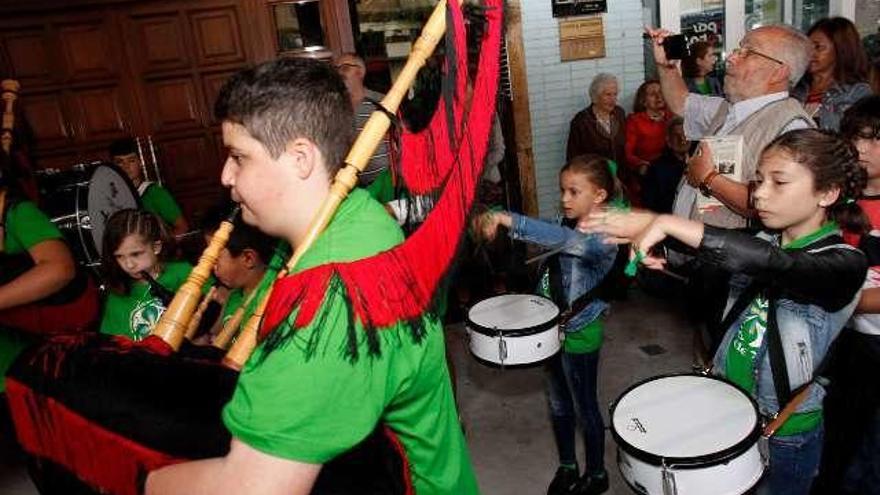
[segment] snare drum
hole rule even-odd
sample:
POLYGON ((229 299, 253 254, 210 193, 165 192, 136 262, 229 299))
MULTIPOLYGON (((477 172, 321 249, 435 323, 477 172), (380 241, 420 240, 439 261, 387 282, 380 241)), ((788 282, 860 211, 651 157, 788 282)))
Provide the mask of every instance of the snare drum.
POLYGON ((114 165, 100 162, 94 162, 87 164, 77 164, 67 171, 44 174, 40 177, 40 188, 43 201, 43 209, 52 221, 65 236, 71 246, 77 260, 87 266, 96 266, 100 265, 104 227, 109 216, 121 209, 141 207, 139 196, 126 175, 114 165))
POLYGON ((751 489, 762 476, 764 464, 757 445, 761 431, 757 406, 753 399, 738 388, 718 378, 694 375, 674 375, 650 378, 631 387, 621 395, 611 408, 611 432, 618 445, 618 465, 622 476, 634 491, 641 494, 656 495, 739 495, 751 489))
POLYGON ((488 362, 500 365, 515 365, 536 363, 556 354, 560 348, 560 339, 558 323, 559 309, 551 300, 539 296, 524 294, 509 294, 490 298, 482 301, 470 308, 466 324, 471 352, 478 358, 488 362))

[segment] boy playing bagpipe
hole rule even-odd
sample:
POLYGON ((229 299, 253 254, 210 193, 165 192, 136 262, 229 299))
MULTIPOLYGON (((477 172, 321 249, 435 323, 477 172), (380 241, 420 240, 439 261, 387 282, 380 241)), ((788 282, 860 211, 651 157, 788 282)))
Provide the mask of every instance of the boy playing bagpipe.
MULTIPOLYGON (((350 292, 366 288, 345 286, 335 277, 325 286, 308 287, 302 298, 292 302, 289 314, 264 338, 242 370, 234 396, 223 411, 224 422, 234 436, 227 456, 172 466, 149 474, 147 494, 198 493, 309 493, 322 465, 358 443, 381 422, 397 434, 408 459, 414 491, 420 494, 477 494, 476 483, 453 401, 451 385, 445 362, 442 326, 435 316, 428 314, 387 327, 367 329, 361 320, 352 318, 350 292), (310 323, 300 328, 295 322, 311 315, 310 323)), ((280 59, 234 75, 222 89, 215 109, 229 154, 221 180, 242 204, 243 219, 266 233, 287 240, 294 248, 303 243, 310 224, 330 191, 331 179, 342 163, 351 138, 351 109, 343 82, 332 68, 314 60, 280 59)), ((326 228, 292 270, 297 275, 323 265, 350 262, 387 250, 404 240, 401 231, 379 203, 357 188, 344 200, 326 228)), ((274 308, 270 299, 268 318, 274 308)))

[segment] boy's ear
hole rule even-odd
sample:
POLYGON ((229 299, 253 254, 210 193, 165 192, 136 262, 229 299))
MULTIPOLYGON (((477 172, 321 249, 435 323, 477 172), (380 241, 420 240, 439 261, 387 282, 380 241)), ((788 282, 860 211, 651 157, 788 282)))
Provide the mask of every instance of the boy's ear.
POLYGON ((297 138, 287 143, 285 148, 285 152, 290 158, 296 174, 301 179, 306 179, 315 171, 315 167, 321 165, 321 155, 315 143, 305 138, 297 138))
POLYGON ((153 253, 158 256, 162 251, 162 241, 156 241, 152 243, 152 245, 153 253))
POLYGON ((243 262, 244 266, 248 269, 252 269, 259 264, 259 256, 256 251, 250 248, 246 248, 241 252, 240 257, 243 262))

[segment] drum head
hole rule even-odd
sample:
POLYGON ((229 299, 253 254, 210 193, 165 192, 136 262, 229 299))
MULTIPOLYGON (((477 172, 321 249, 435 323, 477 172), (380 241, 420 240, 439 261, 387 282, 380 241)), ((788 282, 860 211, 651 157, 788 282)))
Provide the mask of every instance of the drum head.
POLYGON ((737 387, 717 378, 693 375, 655 377, 632 387, 621 396, 611 410, 612 432, 620 446, 636 457, 653 464, 659 464, 660 459, 670 462, 676 460, 709 462, 751 445, 759 432, 757 407, 753 400, 737 387))
MULTIPOLYGON (((91 226, 91 237, 98 255, 101 255, 104 230, 108 218, 118 210, 139 207, 139 197, 128 178, 117 167, 109 165, 99 165, 93 169, 89 182, 86 203, 84 210, 89 216, 88 222, 91 226)), ((84 213, 82 207, 80 213, 84 213)))
POLYGON ((552 301, 540 296, 525 294, 508 294, 490 298, 482 301, 471 307, 468 313, 468 326, 475 331, 492 335, 497 334, 499 330, 506 335, 538 333, 556 325, 559 314, 559 309, 552 301))

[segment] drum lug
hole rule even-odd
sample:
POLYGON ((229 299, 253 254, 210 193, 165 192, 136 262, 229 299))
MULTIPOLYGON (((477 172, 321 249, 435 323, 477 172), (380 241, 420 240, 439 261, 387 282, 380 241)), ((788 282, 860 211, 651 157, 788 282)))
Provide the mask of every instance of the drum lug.
POLYGON ((761 435, 757 441, 758 449, 761 459, 765 468, 769 466, 770 453, 769 450, 769 436, 761 435))
POLYGON ((80 226, 85 229, 92 230, 93 226, 91 222, 91 218, 89 214, 84 214, 81 218, 81 222, 80 226))
POLYGON ((675 473, 667 467, 664 460, 662 463, 662 471, 661 469, 663 495, 677 495, 677 490, 675 478, 675 473))
POLYGON ((496 330, 498 338, 499 354, 499 361, 501 362, 501 366, 503 367, 508 356, 507 346, 501 331, 497 329, 496 330))

